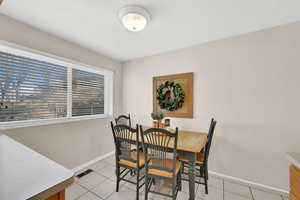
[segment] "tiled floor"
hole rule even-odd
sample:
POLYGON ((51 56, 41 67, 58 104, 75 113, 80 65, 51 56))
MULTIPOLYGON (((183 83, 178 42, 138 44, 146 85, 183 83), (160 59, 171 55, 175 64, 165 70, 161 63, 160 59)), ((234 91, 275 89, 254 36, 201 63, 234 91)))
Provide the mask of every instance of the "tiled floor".
MULTIPOLYGON (((117 194, 115 191, 116 179, 114 173, 115 168, 114 165, 114 157, 112 156, 106 159, 88 167, 87 169, 93 169, 93 172, 79 179, 76 179, 75 183, 66 189, 66 200, 135 200, 135 186, 128 183, 121 182, 120 190, 117 194)), ((196 185, 196 199, 199 200, 288 200, 287 194, 282 194, 273 191, 269 191, 259 188, 254 188, 235 182, 229 180, 225 180, 215 176, 209 176, 209 194, 205 196, 204 185, 196 185)), ((181 192, 179 192, 177 199, 180 200, 188 200, 188 182, 182 181, 183 187, 181 192)), ((170 192, 170 185, 165 182, 161 181, 155 184, 156 190, 164 192, 170 192)), ((149 194, 149 200, 156 200, 169 199, 171 198, 166 198, 153 194, 149 194)), ((144 200, 144 188, 141 188, 140 195, 140 199, 144 200)))

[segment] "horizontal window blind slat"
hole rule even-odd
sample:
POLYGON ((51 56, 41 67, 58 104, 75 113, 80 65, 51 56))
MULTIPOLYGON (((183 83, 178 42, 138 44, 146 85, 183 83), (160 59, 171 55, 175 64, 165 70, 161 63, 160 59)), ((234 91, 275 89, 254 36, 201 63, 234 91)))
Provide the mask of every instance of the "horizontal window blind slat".
POLYGON ((77 85, 76 86, 74 84, 74 88, 75 90, 75 86, 76 88, 86 89, 90 89, 94 88, 99 89, 97 88, 104 89, 104 84, 105 83, 96 85, 94 84, 85 84, 77 83, 73 83, 77 85))
POLYGON ((47 68, 43 69, 38 66, 27 66, 26 64, 20 65, 10 64, 7 62, 1 61, 0 59, 0 64, 1 68, 8 70, 12 68, 17 71, 22 72, 22 71, 28 73, 49 74, 47 73, 50 73, 55 74, 59 76, 64 75, 64 74, 66 71, 66 69, 59 71, 53 70, 53 68, 47 68), (39 71, 36 71, 35 68, 38 67, 40 68, 39 71))
POLYGON ((66 80, 68 78, 64 77, 60 77, 46 76, 35 76, 27 74, 22 76, 18 76, 18 74, 14 73, 4 72, 0 70, 0 75, 1 79, 7 80, 11 80, 13 79, 15 80, 30 81, 30 80, 40 82, 38 81, 46 80, 54 82, 58 82, 62 80, 66 80))
POLYGON ((23 81, 14 79, 0 79, 0 86, 2 85, 3 89, 5 87, 7 88, 12 86, 18 84, 21 86, 25 86, 34 87, 40 86, 47 87, 52 87, 59 86, 63 88, 67 88, 67 82, 63 80, 65 82, 51 82, 51 81, 47 83, 40 81, 27 80, 23 81))
POLYGON ((51 73, 62 74, 67 70, 65 69, 58 69, 57 67, 53 66, 47 66, 43 67, 43 66, 39 64, 35 65, 32 65, 28 63, 25 61, 22 63, 18 63, 13 60, 9 60, 5 61, 0 59, 0 66, 7 67, 12 67, 18 70, 26 70, 29 72, 27 73, 34 72, 35 72, 35 69, 38 68, 40 73, 46 73, 44 72, 51 73))
MULTIPOLYGON (((23 87, 20 89, 26 89, 30 90, 29 88, 31 88, 31 90, 46 90, 46 89, 51 90, 64 90, 68 87, 67 86, 59 85, 47 86, 39 84, 28 84, 30 83, 26 84, 22 83, 22 85, 18 87, 23 87)), ((17 90, 17 88, 15 87, 9 86, 11 87, 7 87, 7 89, 13 90, 17 90)))

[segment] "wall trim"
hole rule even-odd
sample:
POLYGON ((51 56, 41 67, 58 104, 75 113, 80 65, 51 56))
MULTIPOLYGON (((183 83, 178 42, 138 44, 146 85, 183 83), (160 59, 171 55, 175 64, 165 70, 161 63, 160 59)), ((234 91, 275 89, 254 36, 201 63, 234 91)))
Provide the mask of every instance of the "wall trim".
POLYGON ((75 173, 95 163, 108 157, 112 155, 114 155, 115 151, 111 151, 111 152, 105 154, 101 156, 97 157, 96 158, 85 163, 79 166, 72 169, 70 170, 74 173, 75 173))
POLYGON ((279 193, 283 193, 288 194, 289 192, 285 190, 277 188, 262 184, 254 182, 239 178, 231 176, 230 176, 220 173, 212 171, 209 171, 209 174, 213 175, 226 179, 234 181, 239 182, 246 185, 251 186, 258 189, 262 189, 274 191, 279 193))

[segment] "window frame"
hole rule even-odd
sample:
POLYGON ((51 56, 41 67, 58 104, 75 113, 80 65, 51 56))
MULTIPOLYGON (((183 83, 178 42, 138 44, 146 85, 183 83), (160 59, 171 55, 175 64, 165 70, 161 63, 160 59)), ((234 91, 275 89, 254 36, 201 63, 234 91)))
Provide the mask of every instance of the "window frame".
POLYGON ((13 121, 7 122, 0 122, 0 130, 12 129, 17 128, 55 124, 71 122, 85 120, 107 118, 112 116, 113 112, 113 84, 114 72, 110 70, 100 67, 96 67, 84 64, 79 62, 64 58, 56 56, 50 54, 24 47, 4 41, 0 40, 0 51, 2 51, 16 55, 30 58, 51 63, 59 65, 66 67, 68 72, 67 77, 68 77, 67 82, 67 116, 60 118, 45 119, 31 120, 13 121), (77 69, 93 73, 99 74, 104 76, 104 114, 89 115, 72 117, 72 69, 77 69))

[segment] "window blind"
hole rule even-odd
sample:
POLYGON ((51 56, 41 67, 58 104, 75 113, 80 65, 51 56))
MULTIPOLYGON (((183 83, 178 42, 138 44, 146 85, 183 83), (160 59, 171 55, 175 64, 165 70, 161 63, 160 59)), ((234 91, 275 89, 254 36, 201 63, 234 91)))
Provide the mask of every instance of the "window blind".
POLYGON ((67 113, 67 68, 65 67, 37 60, 11 54, 0 51, 0 122, 15 121, 39 119, 44 119, 66 117, 67 113))
POLYGON ((76 69, 72 69, 72 116, 80 116, 89 115, 104 114, 104 76, 99 74, 84 71, 76 69))

